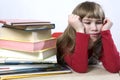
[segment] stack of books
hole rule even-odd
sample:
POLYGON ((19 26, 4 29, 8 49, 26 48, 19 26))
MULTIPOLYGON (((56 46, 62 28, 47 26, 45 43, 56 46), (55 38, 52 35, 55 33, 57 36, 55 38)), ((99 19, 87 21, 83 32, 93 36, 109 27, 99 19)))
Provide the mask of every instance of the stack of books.
POLYGON ((5 58, 5 61, 1 61, 2 62, 8 61, 9 60, 13 58, 13 61, 15 58, 15 61, 20 59, 21 62, 22 58, 24 62, 25 60, 38 61, 43 61, 43 60, 56 54, 56 39, 51 36, 51 29, 53 29, 55 28, 55 24, 52 23, 47 21, 40 21, 24 20, 16 20, 10 19, 12 20, 0 20, 1 23, 3 24, 1 28, 0 29, 0 56, 2 59, 5 58))
POLYGON ((53 38, 51 34, 52 33, 51 30, 55 28, 55 24, 48 21, 44 21, 28 20, 22 20, 16 19, 18 20, 9 19, 11 20, 0 20, 1 25, 2 24, 0 28, 0 75, 2 75, 0 78, 2 79, 6 79, 6 75, 9 76, 9 79, 16 78, 16 76, 20 77, 29 77, 33 75, 35 76, 43 74, 53 74, 64 73, 68 73, 72 71, 68 68, 68 67, 57 64, 56 53, 56 38, 53 38))

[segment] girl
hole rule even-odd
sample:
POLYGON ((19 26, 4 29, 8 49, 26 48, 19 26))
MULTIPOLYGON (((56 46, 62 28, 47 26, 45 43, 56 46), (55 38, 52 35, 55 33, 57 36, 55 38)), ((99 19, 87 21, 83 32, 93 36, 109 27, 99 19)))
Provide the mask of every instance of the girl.
POLYGON ((100 62, 101 61, 106 70, 113 73, 118 72, 119 72, 120 68, 120 59, 119 54, 116 48, 111 35, 110 28, 112 27, 112 23, 109 19, 105 18, 105 15, 103 10, 100 5, 94 2, 89 2, 87 1, 80 4, 73 10, 72 14, 68 16, 68 26, 65 30, 63 34, 59 37, 58 36, 57 45, 57 55, 58 63, 62 64, 66 63, 69 66, 74 70, 81 73, 87 72, 89 63, 90 64, 96 64, 100 62))

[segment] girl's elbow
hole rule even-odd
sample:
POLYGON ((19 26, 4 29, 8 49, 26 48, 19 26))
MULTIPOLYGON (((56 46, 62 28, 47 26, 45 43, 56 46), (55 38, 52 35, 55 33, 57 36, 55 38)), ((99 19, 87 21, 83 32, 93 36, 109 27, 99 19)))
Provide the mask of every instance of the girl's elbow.
POLYGON ((72 69, 76 72, 81 73, 87 73, 87 69, 81 69, 83 70, 79 69, 72 69))
POLYGON ((87 73, 88 69, 87 67, 82 67, 84 68, 78 67, 74 67, 72 68, 75 72, 82 73, 87 73))
POLYGON ((120 69, 116 68, 112 68, 114 69, 108 69, 106 70, 112 73, 118 73, 120 70, 120 69))

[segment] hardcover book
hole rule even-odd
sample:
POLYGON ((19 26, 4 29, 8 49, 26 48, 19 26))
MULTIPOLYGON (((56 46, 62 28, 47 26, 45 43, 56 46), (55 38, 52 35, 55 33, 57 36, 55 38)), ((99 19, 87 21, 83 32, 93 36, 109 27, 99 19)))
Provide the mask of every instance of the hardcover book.
POLYGON ((27 30, 29 31, 34 30, 39 30, 50 29, 54 29, 55 28, 55 24, 52 23, 47 21, 43 21, 31 20, 27 20, 13 19, 7 19, 9 20, 5 19, 7 20, 0 20, 0 23, 4 24, 3 25, 3 27, 13 28, 14 29, 27 30))
POLYGON ((1 56, 0 57, 0 65, 1 65, 8 64, 6 65, 10 64, 8 65, 15 64, 42 64, 40 63, 45 64, 43 63, 47 64, 45 63, 51 63, 49 64, 53 63, 57 63, 57 59, 56 55, 52 55, 54 56, 51 56, 45 59, 39 60, 41 59, 35 59, 37 58, 33 59, 21 58, 16 57, 16 58, 9 57, 1 56))
POLYGON ((1 29, 0 27, 0 39, 7 40, 17 41, 24 42, 36 42, 50 38, 51 38, 51 29, 47 30, 33 31, 26 31, 14 29, 2 27, 1 29))
POLYGON ((50 21, 42 21, 38 20, 26 19, 1 19, 0 22, 2 24, 10 25, 21 24, 29 24, 29 23, 31 24, 34 23, 32 24, 37 23, 50 23, 50 21))
MULTIPOLYGON (((4 65, 4 69, 5 67, 10 69, 6 70, 1 70, 0 73, 1 76, 0 77, 1 80, 10 79, 24 78, 31 77, 43 76, 52 75, 63 74, 67 73, 71 73, 72 71, 68 67, 64 65, 65 66, 62 66, 58 64, 38 64, 40 65, 36 64, 38 65, 4 65)), ((1 69, 3 67, 2 65, 1 69)))
POLYGON ((25 30, 30 31, 41 30, 54 29, 55 28, 55 24, 51 23, 43 23, 39 24, 29 24, 21 25, 23 24, 17 25, 4 25, 1 27, 5 27, 15 29, 25 30))
POLYGON ((55 38, 51 38, 47 40, 43 40, 38 42, 20 42, 16 41, 4 40, 0 39, 0 48, 12 50, 22 51, 27 52, 37 52, 44 49, 54 47, 56 46, 56 39, 55 38))
POLYGON ((56 48, 54 47, 55 48, 50 48, 46 49, 36 52, 32 53, 28 52, 14 51, 12 50, 0 49, 0 57, 12 58, 25 59, 31 59, 42 60, 52 56, 56 54, 56 48))

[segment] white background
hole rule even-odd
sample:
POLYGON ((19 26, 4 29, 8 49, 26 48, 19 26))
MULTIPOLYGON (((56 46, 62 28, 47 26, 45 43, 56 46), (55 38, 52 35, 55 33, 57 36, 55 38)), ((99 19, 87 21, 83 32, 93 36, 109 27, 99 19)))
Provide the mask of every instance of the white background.
MULTIPOLYGON (((72 10, 80 3, 87 0, 0 0, 0 19, 34 19, 39 20, 50 21, 54 23, 55 23, 56 26, 55 29, 52 30, 52 32, 63 32, 67 25, 67 18, 70 13, 71 15, 72 10)), ((90 1, 94 1, 99 3, 103 8, 106 14, 106 17, 108 17, 112 20, 114 25, 113 26, 111 29, 112 35, 115 43, 119 51, 120 51, 120 20, 120 1, 118 0, 88 0, 90 1)))

